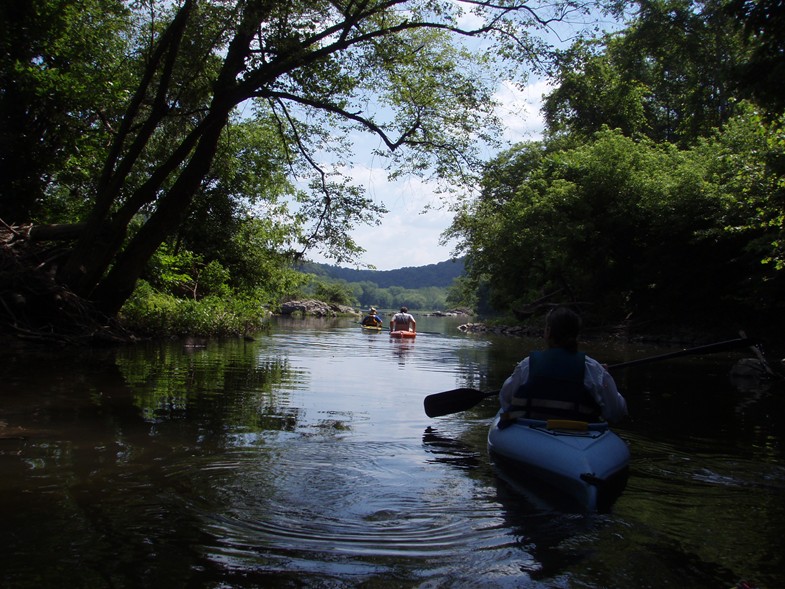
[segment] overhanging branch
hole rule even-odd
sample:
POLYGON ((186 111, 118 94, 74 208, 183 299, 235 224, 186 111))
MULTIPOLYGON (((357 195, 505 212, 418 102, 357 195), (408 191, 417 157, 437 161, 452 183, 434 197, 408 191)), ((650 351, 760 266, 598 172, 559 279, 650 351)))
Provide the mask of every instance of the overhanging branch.
POLYGON ((407 142, 412 135, 420 128, 421 121, 419 116, 413 125, 408 129, 396 140, 391 139, 384 130, 368 118, 356 113, 350 112, 336 105, 326 101, 317 100, 295 94, 277 91, 264 90, 254 93, 253 97, 259 98, 272 99, 283 106, 282 101, 287 100, 335 114, 347 119, 358 123, 374 133, 383 141, 390 150, 394 151, 399 147, 407 142))

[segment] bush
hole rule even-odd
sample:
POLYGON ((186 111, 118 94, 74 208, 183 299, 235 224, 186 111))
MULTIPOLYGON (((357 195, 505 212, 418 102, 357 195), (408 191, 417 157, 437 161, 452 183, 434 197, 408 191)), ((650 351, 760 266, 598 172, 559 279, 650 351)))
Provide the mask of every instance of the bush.
POLYGON ((262 328, 269 313, 257 297, 247 295, 238 297, 208 296, 200 300, 182 299, 157 291, 148 283, 141 281, 134 293, 121 310, 119 317, 124 326, 138 335, 147 337, 182 336, 187 335, 205 337, 238 336, 258 331, 262 328))

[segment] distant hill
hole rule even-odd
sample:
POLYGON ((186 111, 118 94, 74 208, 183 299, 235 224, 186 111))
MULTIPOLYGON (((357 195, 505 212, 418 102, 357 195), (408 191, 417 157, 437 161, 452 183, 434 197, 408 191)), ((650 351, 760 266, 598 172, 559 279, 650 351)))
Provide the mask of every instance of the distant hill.
POLYGON ((454 261, 447 261, 419 267, 406 267, 399 269, 386 271, 370 270, 361 270, 308 262, 302 265, 301 270, 315 275, 344 280, 348 282, 371 282, 382 288, 387 288, 391 286, 398 286, 408 289, 415 289, 429 287, 449 287, 454 279, 464 274, 464 262, 462 258, 454 261))

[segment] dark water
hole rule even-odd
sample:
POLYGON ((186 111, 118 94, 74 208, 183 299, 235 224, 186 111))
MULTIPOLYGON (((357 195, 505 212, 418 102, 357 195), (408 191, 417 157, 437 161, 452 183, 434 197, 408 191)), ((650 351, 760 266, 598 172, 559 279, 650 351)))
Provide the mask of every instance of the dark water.
MULTIPOLYGON (((0 586, 4 588, 81 587, 326 587, 546 587, 550 588, 733 587, 742 581, 766 588, 785 587, 785 455, 785 392, 779 383, 733 382, 728 369, 745 352, 683 359, 626 369, 616 375, 633 415, 617 432, 630 444, 633 458, 628 486, 610 514, 565 513, 549 498, 492 470, 485 447, 488 423, 496 408, 492 399, 467 412, 433 420, 424 415, 421 402, 427 394, 464 386, 488 390, 498 388, 515 363, 539 342, 458 333, 456 320, 418 318, 421 333, 415 341, 390 340, 386 334, 366 334, 348 320, 282 321, 257 342, 207 342, 204 347, 170 343, 103 351, 67 350, 45 355, 29 352, 0 356, 0 586)), ((587 350, 610 364, 669 351, 618 346, 587 350)))

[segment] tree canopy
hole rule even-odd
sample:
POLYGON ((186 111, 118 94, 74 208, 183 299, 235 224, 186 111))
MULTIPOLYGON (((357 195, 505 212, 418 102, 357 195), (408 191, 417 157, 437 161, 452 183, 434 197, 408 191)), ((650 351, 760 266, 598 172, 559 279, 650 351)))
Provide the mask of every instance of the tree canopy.
MULTIPOLYGON (((163 243, 207 242, 206 249, 223 249, 220 233, 246 224, 242 217, 263 219, 254 229, 276 254, 296 258, 309 248, 319 248, 338 261, 349 259, 361 249, 347 234, 356 223, 373 223, 367 196, 339 173, 357 133, 367 133, 377 138, 392 174, 431 173, 456 187, 476 170, 478 144, 492 144, 497 136, 492 97, 499 71, 492 60, 542 61, 548 52, 537 33, 587 6, 569 2, 506 3, 465 1, 436 3, 422 0, 345 1, 192 0, 135 2, 119 0, 33 0, 4 4, 0 16, 3 85, 0 91, 0 161, 8 172, 0 185, 0 217, 6 224, 81 223, 77 241, 41 267, 63 287, 110 317, 116 314, 163 243)), ((45 308, 31 308, 33 297, 27 297, 28 312, 46 316, 45 308)), ((56 304, 44 321, 56 319, 56 304)))
MULTIPOLYGON (((537 300, 573 302, 599 323, 650 322, 699 326, 728 325, 772 328, 771 317, 783 317, 785 294, 785 188, 783 112, 761 87, 758 102, 746 101, 755 94, 743 89, 739 78, 768 51, 769 39, 755 41, 754 24, 739 17, 722 1, 640 0, 625 28, 596 42, 578 42, 561 53, 555 74, 557 85, 545 101, 546 133, 542 141, 523 143, 498 155, 486 166, 478 197, 463 202, 447 235, 460 241, 456 254, 466 254, 470 282, 494 309, 507 313, 524 310, 537 300)), ((745 4, 745 10, 759 17, 758 9, 745 4)))

